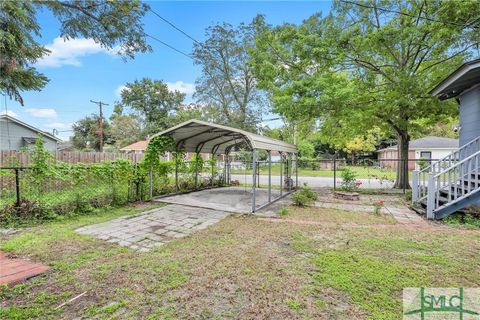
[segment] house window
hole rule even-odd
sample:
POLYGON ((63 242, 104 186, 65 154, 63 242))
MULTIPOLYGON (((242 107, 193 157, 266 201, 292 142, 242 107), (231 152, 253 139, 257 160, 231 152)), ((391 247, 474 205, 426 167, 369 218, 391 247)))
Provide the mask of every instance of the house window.
POLYGON ((420 154, 420 158, 423 159, 427 160, 431 160, 432 154, 430 151, 421 151, 420 154))

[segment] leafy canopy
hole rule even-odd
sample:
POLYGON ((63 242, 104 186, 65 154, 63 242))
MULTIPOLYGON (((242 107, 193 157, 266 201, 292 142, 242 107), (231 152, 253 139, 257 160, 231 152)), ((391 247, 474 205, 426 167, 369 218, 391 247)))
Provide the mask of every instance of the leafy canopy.
POLYGON ((66 39, 82 37, 92 39, 103 47, 115 51, 124 58, 133 58, 136 53, 151 51, 151 47, 147 44, 141 20, 149 6, 137 0, 96 1, 98 0, 65 1, 55 0, 39 0, 34 2, 26 1, 0 1, 0 72, 2 76, 0 80, 0 90, 23 105, 22 92, 29 90, 41 90, 48 82, 47 77, 37 71, 32 65, 41 58, 49 53, 47 49, 38 43, 36 38, 41 36, 41 29, 36 17, 37 10, 49 9, 60 23, 60 35, 66 39))
POLYGON ((115 108, 121 112, 126 108, 128 108, 138 115, 141 120, 144 124, 144 134, 156 133, 169 127, 169 117, 177 111, 181 106, 185 98, 185 94, 178 91, 170 91, 166 83, 160 80, 154 80, 147 78, 135 81, 131 83, 127 83, 121 93, 121 101, 116 104, 115 108))
POLYGON ((262 112, 268 104, 265 94, 257 88, 252 68, 248 63, 249 57, 248 50, 253 44, 255 26, 259 23, 258 19, 249 24, 241 24, 235 27, 227 23, 211 26, 205 32, 206 41, 195 43, 193 54, 195 64, 201 66, 202 74, 196 81, 196 91, 194 95, 198 102, 208 105, 217 110, 213 115, 218 123, 250 130, 256 130, 256 126, 261 118, 262 112))
MULTIPOLYGON (((325 18, 318 14, 311 17, 298 26, 287 24, 278 27, 264 26, 256 33, 255 46, 251 51, 251 60, 259 86, 269 92, 277 112, 292 119, 300 120, 318 119, 322 124, 321 130, 337 144, 348 141, 365 134, 375 126, 388 133, 396 135, 400 148, 400 157, 405 160, 408 156, 408 144, 411 132, 417 130, 416 125, 420 119, 438 120, 439 115, 453 115, 456 111, 453 101, 443 104, 428 94, 430 89, 472 54, 471 49, 479 44, 480 8, 477 1, 369 1, 361 2, 335 1, 332 12, 325 18)), ((400 184, 408 184, 402 171, 407 169, 402 167, 398 173, 400 184)))

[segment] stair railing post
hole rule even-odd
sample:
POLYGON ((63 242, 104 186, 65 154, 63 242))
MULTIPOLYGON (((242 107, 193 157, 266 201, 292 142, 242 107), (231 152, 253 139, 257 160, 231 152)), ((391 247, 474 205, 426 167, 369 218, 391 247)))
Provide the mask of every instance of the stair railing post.
POLYGON ((428 185, 427 189, 428 193, 427 198, 427 219, 432 220, 434 219, 434 214, 433 209, 434 211, 435 197, 435 191, 434 174, 436 173, 430 172, 428 178, 428 185))
POLYGON ((416 170, 414 170, 412 176, 412 203, 416 203, 419 198, 419 194, 418 193, 419 189, 418 180, 418 171, 416 170))

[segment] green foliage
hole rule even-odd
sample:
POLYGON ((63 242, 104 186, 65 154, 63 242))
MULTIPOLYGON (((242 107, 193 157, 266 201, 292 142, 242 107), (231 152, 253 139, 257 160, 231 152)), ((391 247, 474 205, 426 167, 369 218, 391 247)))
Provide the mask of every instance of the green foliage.
POLYGON ((0 62, 0 89, 23 105, 21 91, 32 90, 41 90, 48 81, 47 77, 37 71, 32 65, 41 58, 50 52, 45 47, 40 45, 36 40, 41 37, 41 28, 36 18, 37 10, 48 9, 59 22, 61 36, 67 39, 82 38, 93 39, 103 47, 109 49, 119 48, 118 52, 121 56, 133 58, 136 52, 146 52, 151 50, 145 39, 141 19, 149 7, 142 2, 125 0, 117 1, 96 1, 92 0, 80 1, 55 1, 0 1, 1 22, 2 26, 0 34, 2 58, 0 62))
POLYGON ((449 225, 461 228, 472 229, 480 229, 480 212, 478 207, 473 207, 472 212, 462 213, 455 213, 443 219, 443 221, 449 225))
POLYGON ((356 173, 352 170, 348 168, 344 168, 341 172, 342 181, 341 182, 341 189, 347 191, 352 191, 355 189, 356 185, 356 173))
POLYGON ((284 217, 284 216, 288 215, 289 211, 287 207, 284 207, 280 209, 278 213, 278 214, 280 217, 284 217))
POLYGON ((31 157, 32 165, 31 163, 32 178, 32 182, 39 191, 43 190, 42 189, 40 183, 47 177, 53 174, 50 164, 54 161, 53 155, 45 149, 44 145, 44 141, 42 137, 38 136, 35 142, 35 146, 31 153, 31 157))
POLYGON ((318 194, 310 188, 305 183, 304 185, 300 190, 295 192, 292 196, 292 200, 293 200, 295 205, 302 207, 304 207, 308 206, 312 204, 317 200, 318 196, 318 194))
POLYGON ((44 149, 43 139, 38 138, 31 155, 32 163, 31 168, 23 170, 20 180, 20 187, 22 200, 19 208, 13 206, 15 194, 11 194, 5 199, 0 199, 0 225, 7 225, 23 223, 25 221, 39 221, 55 219, 60 219, 67 215, 86 213, 91 212, 97 208, 122 205, 132 201, 146 199, 146 172, 139 166, 133 164, 128 160, 124 159, 92 164, 72 164, 53 161, 52 155, 44 149))
POLYGON ((2 31, 0 33, 0 50, 2 54, 2 58, 0 62, 0 90, 23 105, 23 99, 20 93, 25 90, 33 90, 40 91, 48 82, 48 78, 30 66, 49 52, 46 48, 40 45, 35 38, 40 35, 40 27, 35 17, 36 10, 33 3, 26 1, 19 2, 15 1, 1 1, 0 6, 2 31))
POLYGON ((169 136, 156 136, 150 139, 146 149, 143 164, 145 166, 148 168, 157 166, 160 162, 160 156, 165 156, 166 152, 172 152, 174 149, 174 145, 173 147, 174 142, 173 138, 169 136))
MULTIPOLYGON (((334 2, 332 13, 325 17, 317 14, 307 19, 300 25, 287 24, 277 27, 259 26, 254 40, 255 46, 250 50, 251 62, 259 87, 268 91, 274 104, 274 110, 287 118, 299 121, 315 119, 321 121, 321 131, 329 144, 342 145, 358 136, 363 136, 374 127, 378 127, 385 135, 395 135, 401 147, 400 158, 408 158, 408 142, 418 120, 427 119, 437 122, 447 115, 452 116, 458 111, 453 100, 442 104, 428 93, 436 84, 459 66, 461 62, 471 57, 472 48, 480 42, 479 23, 480 7, 476 0, 460 2, 446 1, 426 5, 421 1, 406 2, 402 1, 372 1, 364 6, 345 1, 334 2), (417 18, 427 16, 431 19, 417 18)), ((396 187, 408 186, 403 166, 398 172, 396 187)))
MULTIPOLYGON (((86 116, 73 124, 72 127, 73 131, 73 135, 71 139, 73 145, 76 149, 85 150, 93 150, 98 151, 100 148, 100 118, 98 114, 93 114, 90 116, 86 116)), ((113 142, 112 136, 110 130, 110 125, 107 120, 103 120, 103 135, 104 143, 108 144, 113 142)))
POLYGON ((201 43, 194 43, 193 55, 195 63, 201 67, 202 75, 197 79, 195 96, 199 102, 206 104, 212 110, 211 115, 215 122, 248 130, 256 131, 263 112, 268 102, 264 93, 257 89, 249 59, 248 50, 253 44, 253 39, 255 28, 259 21, 255 20, 248 24, 243 23, 235 27, 227 23, 218 24, 207 28, 205 34, 205 41, 201 43))
POLYGON ((116 108, 119 111, 125 108, 129 108, 137 114, 139 119, 143 119, 144 134, 154 134, 169 127, 170 123, 170 115, 178 110, 185 98, 185 94, 178 91, 170 91, 166 83, 160 80, 154 80, 147 78, 143 78, 140 80, 136 80, 132 83, 127 83, 121 93, 121 101, 117 103, 116 108))

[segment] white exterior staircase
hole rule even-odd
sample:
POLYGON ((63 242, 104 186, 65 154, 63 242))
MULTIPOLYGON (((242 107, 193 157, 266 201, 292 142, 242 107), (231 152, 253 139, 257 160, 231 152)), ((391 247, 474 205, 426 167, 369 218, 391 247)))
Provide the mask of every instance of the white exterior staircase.
POLYGON ((412 200, 414 204, 426 209, 426 214, 428 219, 441 219, 449 215, 470 205, 480 202, 480 136, 463 146, 456 151, 445 157, 431 164, 422 170, 413 172, 413 181, 412 200))

